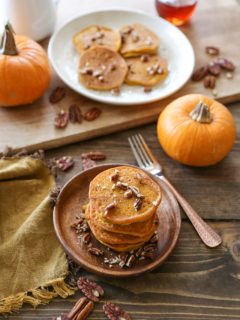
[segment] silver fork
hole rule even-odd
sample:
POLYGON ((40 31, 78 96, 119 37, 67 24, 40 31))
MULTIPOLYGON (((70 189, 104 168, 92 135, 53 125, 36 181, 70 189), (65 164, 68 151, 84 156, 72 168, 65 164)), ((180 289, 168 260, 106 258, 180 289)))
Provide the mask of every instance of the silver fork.
POLYGON ((133 152, 135 158, 140 168, 144 169, 156 176, 164 182, 172 192, 174 194, 182 208, 185 212, 198 234, 206 246, 213 248, 218 246, 222 241, 219 235, 205 222, 191 206, 180 194, 174 187, 167 179, 163 174, 162 167, 155 157, 152 152, 143 138, 141 134, 138 134, 128 138, 129 143, 133 152))

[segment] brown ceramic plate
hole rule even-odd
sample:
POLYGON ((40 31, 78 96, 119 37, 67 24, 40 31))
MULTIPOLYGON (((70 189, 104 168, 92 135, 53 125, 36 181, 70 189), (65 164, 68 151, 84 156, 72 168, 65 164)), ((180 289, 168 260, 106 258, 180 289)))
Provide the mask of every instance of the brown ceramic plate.
MULTIPOLYGON (((171 192, 165 184, 155 177, 151 176, 154 180, 158 182, 162 188, 163 196, 158 212, 159 223, 157 227, 158 239, 156 254, 154 260, 147 259, 138 261, 130 268, 126 267, 122 268, 115 264, 111 268, 103 262, 103 257, 98 257, 94 256, 87 251, 88 246, 78 239, 73 228, 71 226, 76 220, 76 216, 80 215, 82 205, 88 203, 88 192, 89 184, 94 177, 99 173, 109 168, 124 164, 106 164, 98 166, 82 172, 73 177, 63 188, 60 193, 54 211, 54 225, 56 233, 62 245, 67 253, 78 263, 84 268, 89 271, 97 274, 101 276, 118 277, 123 277, 136 276, 148 271, 152 270, 160 265, 167 258, 174 248, 179 237, 181 222, 180 210, 177 202, 171 192)), ((93 239, 93 245, 104 251, 104 254, 109 257, 110 251, 95 239, 93 239)))

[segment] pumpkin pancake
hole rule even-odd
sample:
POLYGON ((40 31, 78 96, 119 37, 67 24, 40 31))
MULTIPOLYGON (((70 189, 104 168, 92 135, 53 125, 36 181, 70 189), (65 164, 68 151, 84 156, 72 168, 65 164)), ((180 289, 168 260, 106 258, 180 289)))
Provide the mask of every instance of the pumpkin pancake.
POLYGON ((98 26, 96 25, 92 25, 82 30, 73 36, 73 43, 77 51, 81 54, 87 50, 93 47, 98 46, 103 46, 113 50, 113 51, 117 51, 120 49, 121 43, 121 36, 119 31, 110 29, 110 28, 98 26))
POLYGON ((127 65, 124 59, 116 52, 112 50, 106 48, 100 47, 95 47, 82 54, 80 58, 79 69, 79 80, 87 87, 92 89, 104 91, 105 90, 109 90, 120 87, 124 81, 125 77, 127 73, 127 65))
POLYGON ((152 218, 155 214, 161 200, 161 190, 159 185, 149 177, 150 176, 140 169, 126 166, 120 166, 103 171, 94 178, 90 184, 89 193, 91 212, 96 212, 100 219, 105 219, 112 224, 127 225, 137 222, 145 221, 152 218))
POLYGON ((138 237, 130 235, 117 233, 110 232, 100 228, 94 220, 88 220, 88 223, 91 229, 95 236, 99 241, 101 240, 102 242, 115 245, 116 244, 122 244, 120 245, 129 244, 135 244, 141 242, 145 242, 149 240, 152 236, 154 233, 156 228, 154 224, 153 224, 151 229, 149 233, 143 237, 138 237))
POLYGON ((122 45, 120 51, 121 54, 125 57, 132 57, 140 55, 145 53, 152 54, 156 53, 157 49, 159 45, 159 40, 158 36, 146 27, 140 24, 135 24, 129 25, 122 27, 120 31, 122 38, 122 45))
POLYGON ((126 77, 125 82, 130 85, 135 85, 152 86, 156 84, 165 79, 168 74, 167 64, 166 60, 158 56, 143 55, 139 57, 127 58, 126 60, 128 67, 128 72, 126 77))

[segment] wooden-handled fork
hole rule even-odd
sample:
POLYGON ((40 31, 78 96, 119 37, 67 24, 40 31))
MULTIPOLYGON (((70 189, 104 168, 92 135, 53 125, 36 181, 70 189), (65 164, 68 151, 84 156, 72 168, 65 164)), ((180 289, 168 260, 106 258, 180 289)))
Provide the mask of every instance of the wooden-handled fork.
POLYGON ((153 154, 145 141, 141 135, 139 134, 128 138, 129 142, 135 158, 140 168, 144 169, 156 176, 164 182, 169 188, 175 196, 182 208, 185 212, 198 234, 206 246, 213 248, 218 246, 222 241, 219 235, 206 223, 183 197, 167 179, 163 174, 162 167, 153 154))

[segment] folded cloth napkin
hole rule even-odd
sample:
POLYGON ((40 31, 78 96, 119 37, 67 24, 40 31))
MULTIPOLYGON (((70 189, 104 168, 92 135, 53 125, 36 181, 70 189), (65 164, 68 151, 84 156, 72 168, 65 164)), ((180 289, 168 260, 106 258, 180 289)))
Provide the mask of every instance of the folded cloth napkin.
POLYGON ((47 167, 41 160, 28 157, 23 157, 19 158, 12 158, 0 159, 0 313, 15 311, 21 308, 23 303, 28 303, 35 307, 41 304, 45 304, 58 295, 64 298, 74 293, 74 290, 66 284, 64 280, 68 272, 68 267, 65 254, 56 237, 53 226, 52 217, 52 211, 48 198, 49 191, 55 187, 55 183, 54 178, 47 167))

